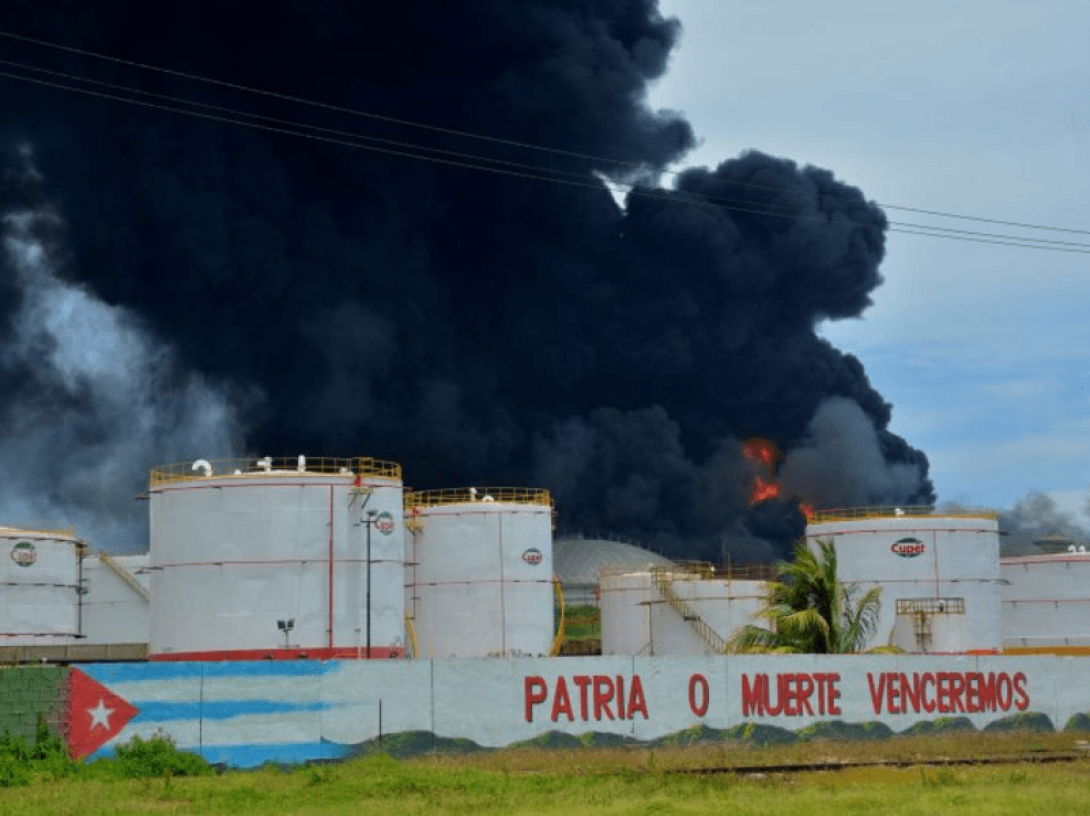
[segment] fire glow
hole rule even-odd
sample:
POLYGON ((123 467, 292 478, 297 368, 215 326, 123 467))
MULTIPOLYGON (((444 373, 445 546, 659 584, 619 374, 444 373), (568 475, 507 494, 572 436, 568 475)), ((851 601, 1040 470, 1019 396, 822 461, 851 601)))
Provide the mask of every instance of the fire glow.
MULTIPOLYGON (((746 459, 756 464, 763 473, 759 473, 754 477, 748 502, 752 506, 778 498, 782 491, 782 485, 776 478, 777 465, 784 456, 771 441, 761 438, 754 438, 743 443, 743 454, 746 459)), ((800 502, 799 510, 808 521, 814 518, 814 509, 808 502, 800 502)))
POLYGON ((743 454, 745 458, 759 466, 766 473, 755 475, 749 499, 749 504, 753 505, 779 497, 781 490, 781 485, 775 478, 776 464, 783 456, 772 442, 766 439, 757 438, 746 441, 743 445, 743 454))

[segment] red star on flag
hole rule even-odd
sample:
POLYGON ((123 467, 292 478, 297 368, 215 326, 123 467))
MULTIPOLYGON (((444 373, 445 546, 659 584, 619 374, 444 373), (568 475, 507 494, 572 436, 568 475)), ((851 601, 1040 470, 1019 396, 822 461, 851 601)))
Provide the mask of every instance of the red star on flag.
POLYGON ((89 755, 119 733, 138 712, 129 702, 77 669, 70 669, 67 680, 68 700, 65 715, 69 753, 75 759, 81 759, 89 755))

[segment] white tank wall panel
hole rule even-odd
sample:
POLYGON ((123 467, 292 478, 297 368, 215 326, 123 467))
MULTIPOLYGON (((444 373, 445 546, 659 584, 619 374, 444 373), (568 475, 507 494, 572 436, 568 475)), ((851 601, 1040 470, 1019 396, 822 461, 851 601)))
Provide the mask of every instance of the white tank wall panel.
POLYGON ((928 614, 926 636, 922 638, 919 632, 919 624, 912 613, 896 615, 893 634, 890 643, 909 653, 947 653, 963 651, 961 644, 965 642, 965 616, 961 614, 928 614))
POLYGON ((418 508, 419 531, 414 535, 416 568, 410 568, 414 583, 409 592, 416 602, 415 629, 421 657, 463 657, 547 655, 553 639, 553 603, 551 529, 551 507, 547 505, 479 501, 460 504, 442 504, 418 508))
POLYGON ((79 580, 80 542, 74 537, 47 532, 0 528, 0 646, 61 644, 74 642, 79 632, 80 595, 79 580))
MULTIPOLYGON (((96 555, 91 553, 84 559, 83 572, 86 593, 83 597, 83 638, 80 644, 95 645, 148 642, 150 614, 149 601, 96 555)), ((118 568, 126 571, 132 581, 145 585, 140 579, 149 579, 147 574, 135 575, 129 566, 146 566, 147 558, 136 560, 116 556, 113 560, 118 568)))
POLYGON ((148 570, 150 563, 150 552, 131 555, 119 555, 113 556, 113 560, 120 566, 127 570, 132 577, 146 589, 150 590, 151 574, 148 570))
POLYGON ((366 590, 368 530, 370 534, 371 580, 371 646, 383 650, 404 648, 404 572, 402 487, 399 480, 365 475, 357 485, 350 476, 275 473, 253 474, 170 483, 151 489, 151 616, 149 650, 150 655, 284 649, 310 650, 324 656, 332 649, 345 654, 365 645, 368 624, 366 590), (294 627, 286 641, 277 621, 294 619, 294 627))
POLYGON ((625 573, 607 573, 601 577, 601 634, 603 655, 693 655, 706 653, 707 648, 689 625, 679 617, 675 611, 665 603, 653 584, 652 574, 647 572, 625 573))
MULTIPOLYGON (((881 587, 881 612, 876 636, 866 648, 889 644, 894 639, 897 599, 959 598, 964 600, 964 621, 943 623, 942 651, 992 651, 1001 648, 999 550, 997 521, 989 518, 908 515, 901 517, 863 518, 815 523, 807 526, 807 540, 813 548, 818 539, 831 539, 836 546, 839 578, 843 583, 859 583, 860 594, 874 587, 881 587)), ((933 640, 932 651, 940 651, 939 641, 933 640)))
MULTIPOLYGON (((692 655, 709 653, 709 646, 663 597, 656 587, 651 572, 606 573, 601 578, 601 626, 603 655, 692 655)), ((765 584, 761 581, 706 579, 684 573, 675 573, 669 579, 673 591, 723 639, 728 640, 740 627, 757 622, 755 616, 763 607, 765 584)))
POLYGON ((1001 572, 1005 582, 1002 594, 1003 643, 1006 648, 1040 648, 1054 646, 1090 646, 1090 554, 1062 554, 1013 557, 1001 560, 1001 572))

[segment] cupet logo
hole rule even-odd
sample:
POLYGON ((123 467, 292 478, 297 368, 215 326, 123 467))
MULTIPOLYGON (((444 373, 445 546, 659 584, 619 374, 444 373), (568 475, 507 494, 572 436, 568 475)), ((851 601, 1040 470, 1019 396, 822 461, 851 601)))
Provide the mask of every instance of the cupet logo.
POLYGON ((890 550, 899 556, 907 558, 913 558, 925 552, 926 548, 925 544, 921 540, 911 537, 907 537, 898 540, 891 545, 890 550))
POLYGON ((394 531, 396 524, 392 514, 388 512, 381 512, 376 518, 374 523, 377 530, 385 535, 390 535, 394 531))
POLYGON ((14 545, 10 554, 13 561, 20 567, 28 567, 34 564, 37 558, 37 553, 35 548, 31 542, 23 541, 14 545))
POLYGON ((529 564, 534 565, 541 563, 543 559, 543 554, 538 548, 530 548, 523 552, 522 557, 521 555, 523 561, 529 564))

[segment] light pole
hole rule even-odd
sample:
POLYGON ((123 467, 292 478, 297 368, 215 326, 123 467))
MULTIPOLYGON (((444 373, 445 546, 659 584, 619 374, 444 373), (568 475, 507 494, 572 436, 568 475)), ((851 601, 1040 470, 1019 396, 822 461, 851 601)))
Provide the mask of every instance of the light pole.
POLYGON ((366 629, 366 653, 367 659, 371 659, 371 633, 372 629, 371 620, 372 615, 371 600, 372 571, 371 538, 372 525, 377 514, 377 510, 371 509, 367 511, 367 519, 366 556, 367 560, 366 581, 366 610, 367 614, 366 629))
POLYGON ((295 623, 295 619, 277 620, 278 629, 283 632, 285 639, 285 651, 290 650, 290 646, 289 637, 291 632, 294 628, 295 623))

